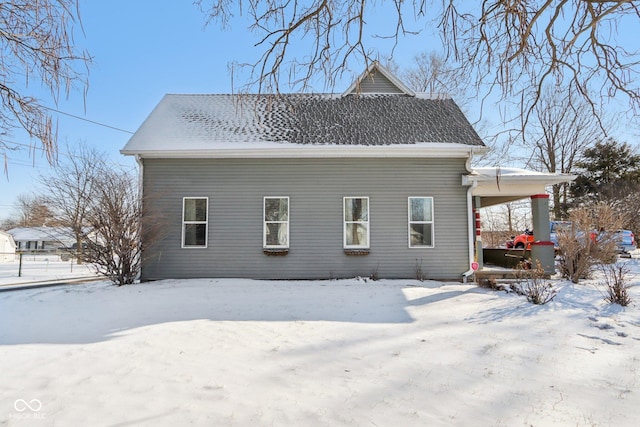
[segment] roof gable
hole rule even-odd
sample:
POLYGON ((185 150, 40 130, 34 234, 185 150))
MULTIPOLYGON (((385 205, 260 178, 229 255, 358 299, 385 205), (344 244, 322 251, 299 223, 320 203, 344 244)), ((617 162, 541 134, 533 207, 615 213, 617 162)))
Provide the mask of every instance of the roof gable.
POLYGON ((355 94, 402 94, 412 96, 416 96, 414 92, 400 81, 393 73, 377 61, 374 61, 351 85, 343 94, 343 96, 355 94))

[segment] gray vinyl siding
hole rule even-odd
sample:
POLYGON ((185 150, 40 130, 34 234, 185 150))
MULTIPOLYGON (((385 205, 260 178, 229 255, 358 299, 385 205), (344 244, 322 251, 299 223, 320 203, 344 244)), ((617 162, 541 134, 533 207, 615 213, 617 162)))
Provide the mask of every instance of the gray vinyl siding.
POLYGON ((361 276, 368 277, 376 271, 380 278, 415 278, 418 264, 429 279, 459 279, 468 268, 468 222, 466 202, 466 187, 461 186, 461 175, 466 173, 463 159, 391 159, 144 159, 144 192, 155 212, 160 212, 166 225, 166 235, 157 246, 153 257, 143 263, 142 279, 216 277, 240 277, 264 279, 323 279, 361 276), (263 200, 264 196, 288 196, 290 200, 290 252, 283 257, 263 254, 263 200), (344 196, 367 196, 370 203, 370 253, 366 255, 346 255, 343 248, 343 200, 344 196), (181 248, 181 213, 183 197, 209 197, 208 248, 181 248), (429 196, 434 198, 435 248, 408 248, 408 201, 409 196, 429 196))
POLYGON ((355 92, 363 93, 386 94, 401 94, 403 93, 399 88, 380 72, 374 71, 370 75, 365 77, 360 83, 359 87, 356 88, 355 92))

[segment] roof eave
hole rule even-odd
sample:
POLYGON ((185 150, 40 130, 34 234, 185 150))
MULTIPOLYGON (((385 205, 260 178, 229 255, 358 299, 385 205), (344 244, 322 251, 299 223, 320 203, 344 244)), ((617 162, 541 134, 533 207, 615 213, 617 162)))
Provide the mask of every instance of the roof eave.
POLYGON ((482 176, 470 174, 465 177, 470 182, 476 182, 480 183, 487 182, 491 183, 495 182, 498 187, 501 182, 536 182, 547 183, 550 185, 571 182, 576 179, 577 175, 553 173, 542 175, 512 175, 499 177, 493 176, 482 176))
POLYGON ((489 150, 486 146, 458 144, 454 143, 434 143, 430 144, 419 144, 368 146, 322 145, 273 147, 229 148, 198 150, 120 150, 123 155, 135 155, 141 158, 343 158, 354 157, 358 158, 395 157, 428 157, 451 158, 466 158, 473 155, 484 154, 489 150))

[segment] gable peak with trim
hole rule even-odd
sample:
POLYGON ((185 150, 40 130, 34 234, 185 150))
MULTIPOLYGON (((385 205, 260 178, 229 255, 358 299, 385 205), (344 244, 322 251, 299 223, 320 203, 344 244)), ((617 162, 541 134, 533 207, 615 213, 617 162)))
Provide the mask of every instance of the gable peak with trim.
POLYGON ((357 94, 401 94, 415 97, 416 93, 399 80, 393 73, 377 61, 374 61, 349 87, 343 94, 343 96, 357 94))

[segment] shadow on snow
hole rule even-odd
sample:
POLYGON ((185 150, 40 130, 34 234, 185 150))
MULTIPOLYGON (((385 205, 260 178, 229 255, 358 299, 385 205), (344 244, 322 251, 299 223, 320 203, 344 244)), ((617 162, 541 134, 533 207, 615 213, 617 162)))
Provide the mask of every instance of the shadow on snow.
POLYGON ((332 281, 263 281, 240 279, 192 279, 183 281, 171 280, 119 287, 104 283, 95 283, 11 292, 0 296, 0 345, 44 343, 87 343, 107 340, 124 331, 157 324, 194 320, 229 321, 312 321, 370 323, 408 323, 414 321, 405 308, 415 302, 408 302, 402 290, 408 287, 422 287, 422 283, 413 280, 384 282, 365 281, 356 279, 332 281))

